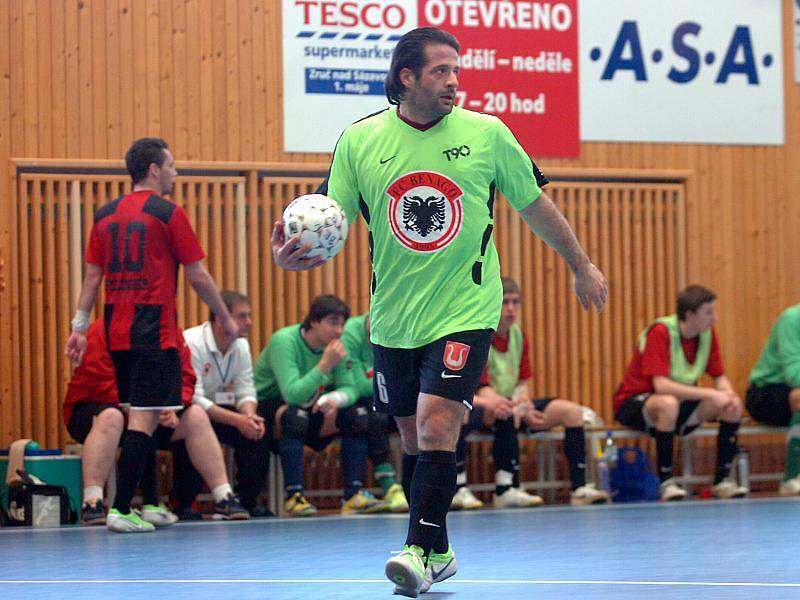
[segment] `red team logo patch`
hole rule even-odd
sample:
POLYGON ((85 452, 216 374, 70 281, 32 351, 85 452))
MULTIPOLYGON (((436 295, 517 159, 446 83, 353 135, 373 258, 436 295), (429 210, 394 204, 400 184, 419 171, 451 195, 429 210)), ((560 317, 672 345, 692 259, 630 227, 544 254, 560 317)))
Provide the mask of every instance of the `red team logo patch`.
POLYGON ((389 185, 387 192, 389 199, 388 216, 393 235, 401 244, 412 251, 425 253, 438 251, 450 244, 460 231, 463 217, 461 202, 463 192, 457 184, 445 176, 434 172, 415 172, 401 176, 389 185))
POLYGON ((444 351, 443 362, 446 368, 452 371, 460 371, 466 364, 470 350, 470 346, 459 342, 447 341, 444 351))

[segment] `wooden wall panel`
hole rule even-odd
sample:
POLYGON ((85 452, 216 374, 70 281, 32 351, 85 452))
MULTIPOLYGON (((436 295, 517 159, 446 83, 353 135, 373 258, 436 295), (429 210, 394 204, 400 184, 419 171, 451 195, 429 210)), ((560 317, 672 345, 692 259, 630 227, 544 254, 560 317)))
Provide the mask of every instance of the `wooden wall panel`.
MULTIPOLYGON (((167 136, 178 160, 302 163, 325 163, 329 155, 283 152, 281 17, 279 0, 95 0, 83 2, 41 2, 9 0, 0 3, 0 214, 0 278, 17 268, 15 252, 24 250, 14 239, 28 224, 15 222, 10 158, 120 159, 133 138, 145 135, 167 136)), ((794 273, 800 257, 795 230, 800 219, 800 88, 794 83, 792 1, 783 0, 786 142, 780 147, 661 144, 583 143, 577 160, 538 160, 546 172, 563 167, 586 169, 677 169, 691 172, 686 188, 684 223, 639 238, 624 214, 640 202, 625 190, 601 190, 600 202, 608 202, 609 229, 623 242, 620 256, 589 220, 584 225, 584 243, 597 252, 615 286, 605 319, 582 316, 565 324, 573 331, 599 332, 601 348, 609 349, 614 361, 630 349, 612 331, 631 331, 639 320, 670 310, 676 289, 665 284, 646 297, 640 296, 638 274, 654 269, 658 279, 684 261, 687 266, 686 282, 704 283, 719 293, 719 328, 726 368, 738 389, 743 393, 749 371, 778 312, 800 299, 800 280, 794 273), (661 234, 665 245, 685 235, 685 256, 660 256, 661 234), (621 270, 624 257, 631 257, 631 271, 621 270)), ((27 308, 19 303, 22 291, 8 287, 0 292, 0 355, 13 357, 23 343, 15 327, 27 308)), ((532 247, 515 251, 512 261, 532 265, 529 274, 518 271, 527 290, 550 284, 558 263, 551 254, 532 247)), ((9 409, 9 397, 16 398, 30 382, 8 380, 8 367, 2 367, 0 389, 0 446, 19 425, 21 406, 9 409)), ((253 252, 268 236, 269 224, 255 214, 266 209, 248 184, 246 201, 248 225, 247 253, 253 252)), ((547 355, 546 343, 537 338, 534 345, 536 360, 569 361, 597 348, 592 340, 584 348, 558 348, 554 356, 547 355)), ((548 306, 569 307, 569 282, 561 280, 545 306, 527 307, 527 320, 546 318, 548 306)), ((569 388, 571 375, 566 371, 540 383, 544 388, 569 388)), ((313 286, 332 280, 338 285, 339 270, 315 279, 313 286)), ((647 200, 654 215, 663 203, 656 195, 647 200)), ((257 291, 261 306, 271 304, 267 291, 257 291)), ((366 307, 367 292, 359 288, 358 303, 366 307)), ((28 293, 37 290, 36 282, 28 281, 28 293)), ((591 395, 603 381, 590 383, 591 395)), ((54 184, 54 197, 66 192, 54 184)), ((42 301, 53 291, 43 286, 42 301)), ((359 279, 367 277, 356 264, 359 279)))
MULTIPOLYGON (((504 270, 522 285, 524 304, 522 324, 533 344, 534 366, 533 389, 535 396, 554 395, 580 400, 610 422, 612 416, 606 399, 627 359, 634 338, 656 311, 666 308, 657 296, 685 280, 686 264, 679 259, 684 238, 669 233, 684 216, 683 183, 665 183, 661 180, 632 182, 627 171, 622 182, 609 172, 578 181, 554 181, 547 189, 602 268, 613 263, 618 273, 630 275, 610 280, 611 308, 625 280, 638 281, 616 311, 624 317, 615 325, 605 316, 582 310, 572 291, 572 273, 541 241, 531 236, 521 218, 502 200, 495 203, 496 244, 504 270), (656 247, 644 240, 664 240, 671 235, 673 243, 656 247), (632 252, 626 247, 622 236, 637 241, 632 252)), ((94 212, 131 188, 128 178, 119 171, 120 161, 31 161, 20 163, 16 198, 19 266, 15 283, 16 300, 21 309, 18 328, 19 351, 10 376, 22 384, 12 415, 12 430, 50 445, 63 445, 67 438, 59 415, 71 369, 62 353, 85 268, 83 259, 94 212)), ((352 226, 342 254, 319 269, 300 273, 277 269, 270 257, 271 226, 291 199, 314 190, 325 173, 325 165, 316 165, 309 175, 282 174, 259 177, 268 167, 241 163, 194 163, 177 179, 172 199, 183 206, 208 256, 207 267, 220 288, 236 289, 250 296, 254 309, 254 326, 250 341, 256 356, 276 329, 302 320, 314 296, 330 292, 347 300, 354 315, 368 311, 370 272, 367 232, 360 219, 352 226)), ((179 324, 187 328, 207 319, 208 310, 181 276, 177 296, 179 324)), ((95 319, 101 315, 102 292, 94 311, 95 319)))

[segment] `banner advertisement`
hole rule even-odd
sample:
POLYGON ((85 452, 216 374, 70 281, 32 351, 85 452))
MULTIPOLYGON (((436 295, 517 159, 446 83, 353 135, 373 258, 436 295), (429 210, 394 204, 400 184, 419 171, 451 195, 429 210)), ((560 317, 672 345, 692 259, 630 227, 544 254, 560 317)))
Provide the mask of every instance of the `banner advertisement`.
POLYGON ((777 1, 749 0, 674 0, 667 2, 656 0, 580 0, 580 136, 582 140, 612 141, 780 145, 784 143, 783 61, 782 53, 782 3, 777 1))
POLYGON ((793 8, 794 38, 795 81, 795 83, 800 83, 800 0, 794 0, 793 8))
POLYGON ((432 0, 419 3, 420 25, 440 27, 454 34, 461 43, 461 71, 457 103, 470 109, 498 116, 509 126, 527 152, 534 157, 575 157, 579 154, 578 57, 578 25, 577 0, 546 2, 463 0, 432 0))
POLYGON ((458 103, 467 108, 500 116, 516 135, 525 149, 534 157, 574 157, 579 153, 578 62, 578 27, 577 0, 542 2, 499 0, 283 0, 284 144, 288 152, 331 152, 342 130, 352 122, 387 106, 383 84, 395 43, 402 34, 418 26, 436 26, 455 34, 462 46, 458 103))
POLYGON ((384 79, 389 67, 391 55, 398 38, 417 24, 417 0, 392 0, 381 2, 374 0, 283 0, 284 147, 287 152, 332 152, 339 135, 348 124, 388 106, 384 91, 384 79))

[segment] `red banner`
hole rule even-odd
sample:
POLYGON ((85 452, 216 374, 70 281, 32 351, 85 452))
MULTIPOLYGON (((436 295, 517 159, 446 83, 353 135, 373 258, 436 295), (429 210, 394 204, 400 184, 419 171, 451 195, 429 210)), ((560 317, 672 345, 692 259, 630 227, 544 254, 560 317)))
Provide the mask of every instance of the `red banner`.
POLYGON ((578 19, 577 0, 542 2, 503 0, 419 0, 418 17, 420 26, 435 26, 450 32, 458 38, 461 45, 461 73, 459 77, 458 103, 469 109, 496 115, 508 125, 528 153, 535 158, 548 157, 576 157, 579 153, 578 19))

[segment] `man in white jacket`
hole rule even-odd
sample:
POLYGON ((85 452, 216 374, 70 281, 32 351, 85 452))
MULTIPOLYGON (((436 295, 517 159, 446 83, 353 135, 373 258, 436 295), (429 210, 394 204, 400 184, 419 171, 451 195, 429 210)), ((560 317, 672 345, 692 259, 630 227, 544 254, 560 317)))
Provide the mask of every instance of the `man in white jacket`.
MULTIPOLYGON (((207 322, 184 331, 184 336, 192 355, 192 364, 197 376, 193 402, 206 410, 220 442, 235 449, 236 489, 243 506, 255 517, 266 512, 255 504, 267 474, 269 462, 265 420, 256 413, 257 405, 255 389, 253 383, 252 357, 247 337, 252 326, 251 307, 247 297, 239 293, 226 290, 220 293, 233 318, 240 328, 240 337, 234 339, 226 338, 213 314, 207 322)), ((201 486, 201 481, 184 452, 177 449, 174 456, 175 488, 179 517, 190 519, 194 517, 191 505, 201 486)))

